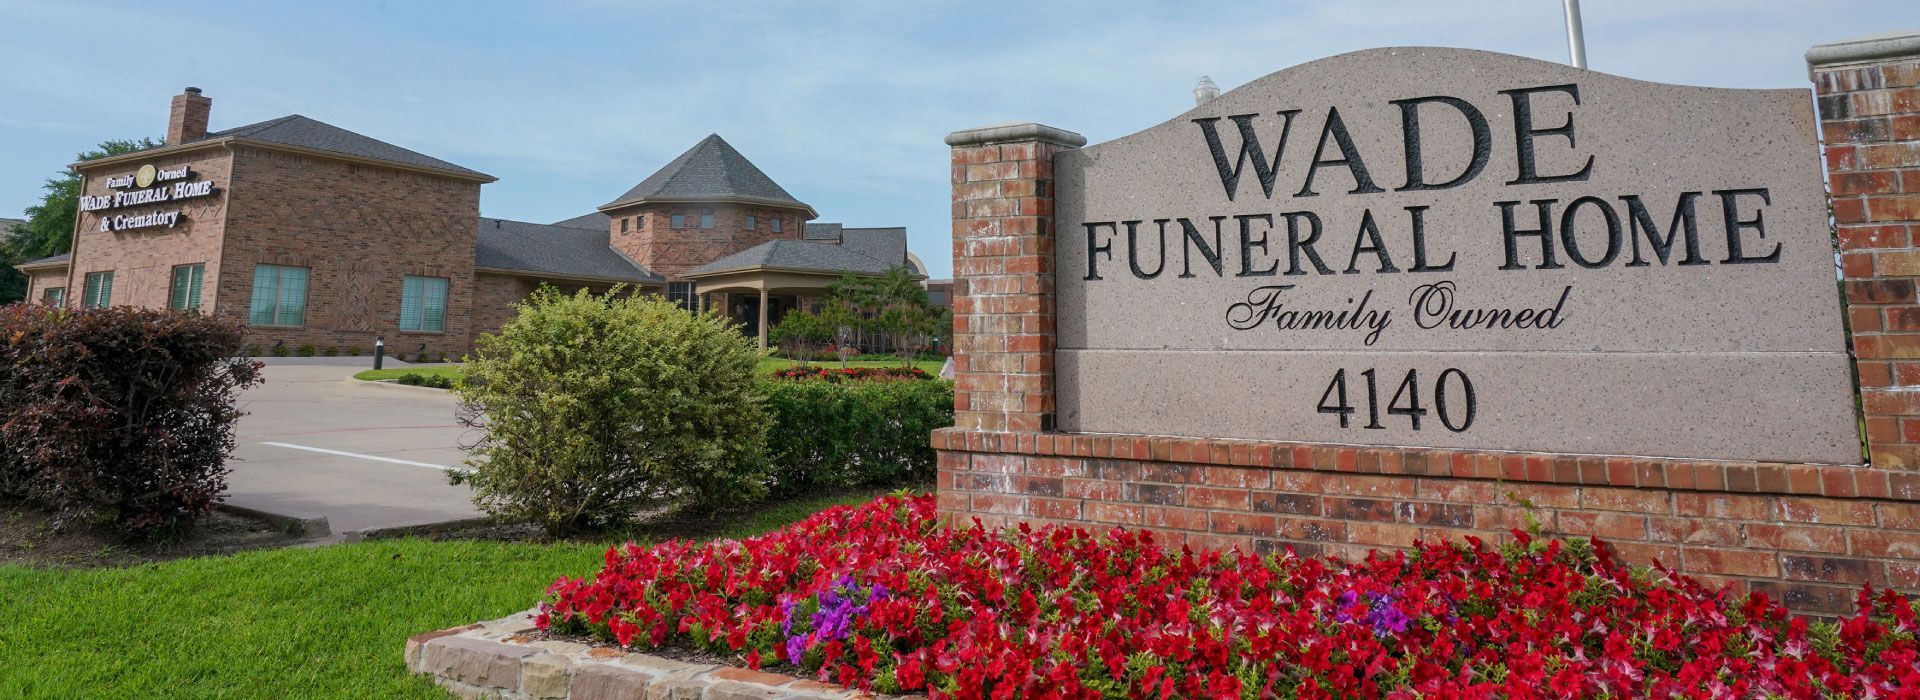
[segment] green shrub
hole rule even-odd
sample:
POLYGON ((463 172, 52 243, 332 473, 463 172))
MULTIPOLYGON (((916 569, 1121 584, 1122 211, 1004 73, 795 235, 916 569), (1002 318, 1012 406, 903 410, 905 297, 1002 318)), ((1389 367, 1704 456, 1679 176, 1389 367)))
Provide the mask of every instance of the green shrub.
POLYGON ((346 351, 349 356, 358 357, 362 355, 362 350, 359 346, 348 347, 346 351))
POLYGON ((315 346, 310 344, 300 345, 297 351, 298 356, 303 357, 311 357, 315 356, 316 352, 315 346))
POLYGON ((456 383, 452 378, 440 375, 424 375, 417 373, 406 373, 397 378, 396 383, 405 385, 426 387, 440 389, 455 389, 456 383))
POLYGON ((249 344, 246 349, 246 357, 261 357, 261 347, 257 344, 249 344))
POLYGON ((602 297, 583 290, 569 297, 547 287, 536 292, 496 334, 482 335, 467 365, 468 380, 458 389, 463 424, 483 431, 467 462, 474 470, 454 477, 475 487, 475 503, 498 519, 537 523, 556 534, 628 522, 643 507, 675 497, 706 508, 747 503, 765 494, 764 453, 767 421, 754 389, 757 345, 714 314, 693 314, 662 298, 628 295, 619 286, 602 297))
POLYGON ((954 386, 946 381, 888 380, 833 382, 818 380, 764 380, 755 385, 774 424, 768 433, 768 457, 773 470, 770 486, 775 493, 788 494, 823 487, 893 486, 932 479, 936 456, 930 444, 930 431, 954 425, 954 386))
POLYGON ((224 461, 235 445, 233 427, 242 413, 234 405, 239 391, 260 381, 259 364, 241 356, 243 327, 230 319, 197 313, 124 307, 72 310, 19 303, 0 308, 0 384, 0 495, 23 499, 57 511, 56 522, 108 522, 137 535, 162 535, 184 529, 207 512, 226 489, 224 461))
POLYGON ((275 344, 270 351, 271 355, 275 357, 288 357, 288 350, 284 344, 275 344))
POLYGON ((322 355, 326 357, 335 357, 339 355, 338 347, 328 346, 322 351, 322 355))

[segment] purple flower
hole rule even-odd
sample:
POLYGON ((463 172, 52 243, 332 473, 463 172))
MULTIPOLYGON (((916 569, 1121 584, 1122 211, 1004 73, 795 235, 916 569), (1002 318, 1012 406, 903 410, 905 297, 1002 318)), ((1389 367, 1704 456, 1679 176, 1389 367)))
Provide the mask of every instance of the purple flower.
POLYGON ((785 650, 789 663, 796 666, 800 666, 802 662, 807 645, 807 636, 803 635, 799 636, 793 636, 788 639, 785 650))

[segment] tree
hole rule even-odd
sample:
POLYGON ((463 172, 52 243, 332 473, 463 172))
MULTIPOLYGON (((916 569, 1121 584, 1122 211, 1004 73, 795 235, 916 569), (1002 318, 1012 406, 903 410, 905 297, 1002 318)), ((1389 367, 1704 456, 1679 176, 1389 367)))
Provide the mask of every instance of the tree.
POLYGON ((930 304, 926 290, 907 267, 895 267, 878 277, 859 277, 848 275, 828 286, 834 301, 844 305, 857 328, 887 336, 895 351, 902 354, 904 363, 910 366, 915 353, 930 344, 940 315, 930 304))
MULTIPOLYGON (((26 277, 13 266, 25 261, 70 252, 82 183, 80 174, 68 169, 45 181, 41 203, 26 208, 27 221, 0 233, 0 304, 22 300, 26 292, 26 277)), ((97 149, 78 154, 75 160, 82 161, 129 153, 163 145, 150 138, 136 140, 112 140, 101 143, 97 149)))
POLYGON ((835 330, 822 316, 803 309, 795 309, 785 314, 781 321, 770 329, 769 339, 790 358, 804 366, 817 348, 833 339, 835 330))

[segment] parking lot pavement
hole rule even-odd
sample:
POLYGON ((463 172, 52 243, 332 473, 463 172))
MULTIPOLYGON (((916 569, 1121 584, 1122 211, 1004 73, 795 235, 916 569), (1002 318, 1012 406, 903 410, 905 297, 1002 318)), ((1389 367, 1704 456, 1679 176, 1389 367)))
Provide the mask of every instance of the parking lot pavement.
POLYGON ((272 361, 264 370, 265 384, 242 393, 239 405, 249 413, 239 423, 227 501, 230 505, 298 518, 326 517, 335 536, 382 528, 425 525, 478 517, 469 487, 449 485, 447 470, 460 468, 464 453, 459 446, 469 432, 457 425, 454 399, 446 391, 355 381, 351 375, 371 365, 367 358, 327 358, 328 364, 272 361))

